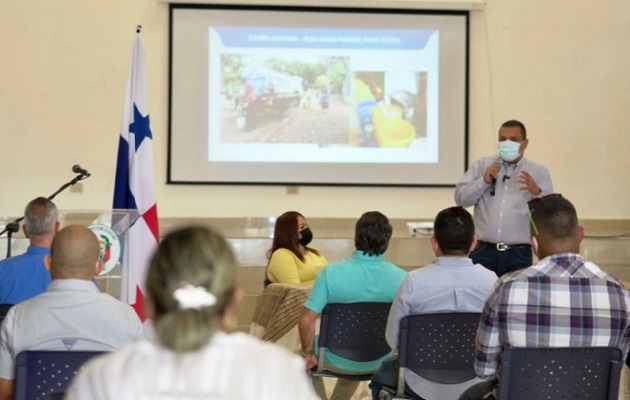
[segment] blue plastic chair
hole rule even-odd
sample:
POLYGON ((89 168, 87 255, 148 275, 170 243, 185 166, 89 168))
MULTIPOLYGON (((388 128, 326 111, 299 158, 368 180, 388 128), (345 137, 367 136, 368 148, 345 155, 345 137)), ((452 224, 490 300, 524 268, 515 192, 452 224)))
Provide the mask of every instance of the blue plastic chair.
POLYGON ((374 371, 356 375, 334 372, 327 369, 324 360, 326 351, 331 351, 337 355, 353 361, 361 362, 372 361, 390 354, 391 350, 385 339, 385 331, 391 303, 364 302, 351 304, 332 303, 327 305, 322 312, 318 344, 319 350, 319 357, 317 369, 311 373, 315 376, 328 376, 357 381, 370 380, 374 371))
POLYGON ((399 361, 398 386, 394 388, 384 386, 379 395, 379 399, 394 399, 419 398, 405 389, 405 371, 409 370, 427 380, 443 384, 455 384, 465 382, 476 377, 474 366, 474 355, 476 331, 480 320, 480 313, 448 312, 450 313, 417 314, 406 316, 400 321, 399 346, 399 361))
POLYGON ((104 353, 101 351, 23 351, 16 357, 15 400, 38 400, 62 398, 70 382, 86 361, 95 356, 104 353))
POLYGON ((562 399, 616 400, 618 396, 621 369, 623 365, 622 353, 619 349, 610 347, 588 347, 584 348, 509 348, 501 353, 500 375, 498 393, 498 400, 562 399))

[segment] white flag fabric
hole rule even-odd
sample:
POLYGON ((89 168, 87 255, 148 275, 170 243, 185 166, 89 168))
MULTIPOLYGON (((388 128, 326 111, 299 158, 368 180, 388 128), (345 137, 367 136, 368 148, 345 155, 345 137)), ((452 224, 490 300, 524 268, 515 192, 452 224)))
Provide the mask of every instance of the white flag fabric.
POLYGON ((124 209, 137 210, 141 216, 133 221, 128 233, 128 246, 125 250, 128 270, 128 291, 126 295, 128 303, 132 305, 142 320, 145 319, 143 306, 145 295, 144 282, 149 260, 159 240, 158 214, 154 183, 153 152, 153 140, 149 121, 147 64, 140 29, 138 29, 134 43, 126 88, 119 144, 113 206, 114 209, 124 209))

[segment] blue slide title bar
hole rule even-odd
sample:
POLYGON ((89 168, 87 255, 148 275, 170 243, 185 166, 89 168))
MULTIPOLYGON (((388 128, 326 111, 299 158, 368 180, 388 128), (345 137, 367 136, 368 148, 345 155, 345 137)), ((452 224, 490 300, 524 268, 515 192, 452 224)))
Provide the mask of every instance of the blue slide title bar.
POLYGON ((428 39, 436 31, 430 30, 379 30, 357 29, 317 29, 255 28, 230 27, 215 28, 224 46, 229 47, 260 48, 322 48, 345 49, 382 49, 397 50, 420 49, 424 48, 428 39))

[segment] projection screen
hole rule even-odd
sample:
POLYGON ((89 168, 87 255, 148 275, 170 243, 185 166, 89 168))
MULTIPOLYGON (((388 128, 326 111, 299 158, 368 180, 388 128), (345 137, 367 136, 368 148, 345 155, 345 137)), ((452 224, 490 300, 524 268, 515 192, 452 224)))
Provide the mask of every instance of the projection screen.
POLYGON ((205 5, 170 5, 170 80, 168 170, 168 183, 340 185, 427 186, 452 186, 459 180, 467 164, 467 112, 468 12, 370 9, 356 9, 205 5))

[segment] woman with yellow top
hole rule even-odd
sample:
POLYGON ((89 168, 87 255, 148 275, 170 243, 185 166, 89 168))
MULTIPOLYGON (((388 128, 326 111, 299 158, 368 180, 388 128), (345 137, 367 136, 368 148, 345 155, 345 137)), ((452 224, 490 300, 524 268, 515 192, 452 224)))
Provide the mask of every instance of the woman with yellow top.
POLYGON ((274 231, 274 236, 271 249, 269 251, 269 262, 267 267, 266 276, 270 283, 307 284, 313 284, 318 274, 327 263, 326 259, 317 249, 308 246, 313 236, 306 220, 299 212, 289 211, 277 218, 274 231))

